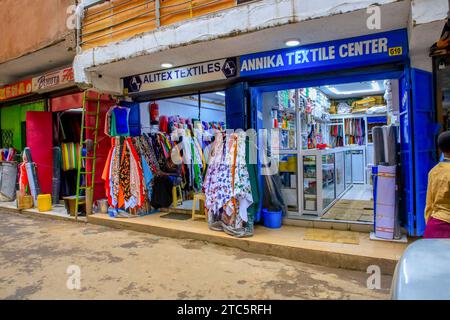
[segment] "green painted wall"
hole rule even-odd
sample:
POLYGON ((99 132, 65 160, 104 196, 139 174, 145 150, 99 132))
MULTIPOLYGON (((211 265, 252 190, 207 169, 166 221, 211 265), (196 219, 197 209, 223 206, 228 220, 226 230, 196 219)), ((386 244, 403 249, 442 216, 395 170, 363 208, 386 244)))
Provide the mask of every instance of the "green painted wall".
POLYGON ((13 134, 13 147, 17 150, 22 151, 22 144, 25 145, 26 144, 25 137, 22 137, 22 133, 21 124, 26 121, 26 115, 27 111, 44 111, 45 107, 45 104, 43 100, 26 104, 22 104, 9 106, 0 108, 0 130, 12 130, 13 134))

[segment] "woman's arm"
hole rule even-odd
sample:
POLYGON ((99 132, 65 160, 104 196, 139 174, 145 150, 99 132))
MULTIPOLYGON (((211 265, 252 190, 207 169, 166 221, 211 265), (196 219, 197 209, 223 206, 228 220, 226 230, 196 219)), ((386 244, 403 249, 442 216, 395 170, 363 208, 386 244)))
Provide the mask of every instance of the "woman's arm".
POLYGON ((428 222, 432 212, 432 206, 433 200, 435 196, 433 190, 433 180, 430 172, 428 176, 428 182, 427 193, 425 211, 425 220, 427 224, 428 222))

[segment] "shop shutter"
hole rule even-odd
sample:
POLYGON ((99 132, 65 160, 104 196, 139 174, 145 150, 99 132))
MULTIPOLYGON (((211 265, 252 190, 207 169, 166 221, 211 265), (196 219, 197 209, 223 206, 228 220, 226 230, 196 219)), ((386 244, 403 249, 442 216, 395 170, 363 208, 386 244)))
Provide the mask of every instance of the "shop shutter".
POLYGON ((225 101, 226 107, 226 125, 227 129, 242 129, 247 130, 247 83, 241 82, 230 87, 226 89, 225 93, 226 93, 225 101))
POLYGON ((428 182, 428 173, 437 163, 436 137, 439 132, 439 127, 436 122, 435 109, 433 101, 433 81, 432 74, 428 72, 416 69, 411 69, 412 97, 412 118, 414 122, 413 138, 414 152, 413 152, 415 167, 414 173, 415 177, 415 196, 416 228, 416 236, 423 236, 425 228, 424 210, 425 210, 427 186, 428 182))

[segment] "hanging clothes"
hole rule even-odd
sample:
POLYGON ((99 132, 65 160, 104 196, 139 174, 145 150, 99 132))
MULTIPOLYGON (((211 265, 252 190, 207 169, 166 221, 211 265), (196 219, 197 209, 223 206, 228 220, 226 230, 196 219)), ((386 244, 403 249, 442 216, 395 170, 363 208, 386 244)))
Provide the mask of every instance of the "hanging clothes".
POLYGON ((109 205, 116 209, 130 209, 141 208, 145 201, 144 188, 144 179, 141 160, 134 147, 131 138, 124 138, 122 143, 120 136, 112 138, 112 144, 102 176, 105 182, 105 189, 109 205))
POLYGON ((113 106, 107 111, 105 119, 105 124, 104 126, 106 135, 111 137, 122 136, 126 137, 130 136, 129 120, 130 108, 118 106, 113 106))
MULTIPOLYGON (((210 161, 205 179, 204 190, 206 197, 206 201, 205 205, 208 210, 208 220, 210 228, 214 230, 222 230, 234 236, 250 236, 249 232, 244 232, 249 222, 249 217, 248 210, 253 203, 253 199, 249 174, 247 165, 246 142, 246 136, 244 132, 240 132, 225 136, 221 133, 216 134, 215 141, 211 148, 210 161)), ((250 222, 253 223, 253 217, 250 222)))
POLYGON ((347 144, 353 144, 364 145, 365 143, 365 120, 362 118, 353 118, 349 119, 345 119, 344 122, 344 128, 347 144))

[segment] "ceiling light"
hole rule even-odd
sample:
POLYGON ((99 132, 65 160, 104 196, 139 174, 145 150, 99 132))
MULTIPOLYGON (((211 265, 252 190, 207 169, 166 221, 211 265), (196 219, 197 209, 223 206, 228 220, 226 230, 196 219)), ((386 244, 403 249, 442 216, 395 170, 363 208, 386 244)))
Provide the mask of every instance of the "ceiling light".
POLYGON ((337 95, 347 95, 362 94, 366 94, 373 93, 381 91, 379 90, 374 89, 370 90, 359 90, 343 91, 336 89, 338 88, 332 87, 327 87, 328 90, 337 95))
POLYGON ((169 63, 165 62, 167 63, 162 63, 161 66, 162 68, 166 68, 167 69, 168 68, 172 68, 173 66, 173 64, 169 63))
POLYGON ((330 85, 324 86, 324 87, 331 92, 336 95, 348 95, 365 94, 369 94, 378 93, 382 91, 383 91, 378 82, 379 81, 371 81, 370 84, 372 88, 371 89, 351 90, 340 90, 337 88, 333 86, 328 86, 330 85))
POLYGON ((329 87, 328 90, 329 90, 333 93, 337 95, 348 95, 361 94, 365 94, 373 92, 375 92, 375 90, 357 90, 345 91, 341 91, 337 89, 334 87, 329 87))
POLYGON ((289 47, 294 47, 300 45, 300 41, 296 39, 292 39, 285 41, 285 45, 289 47))
POLYGON ((381 91, 381 89, 379 83, 376 81, 372 81, 372 85, 371 83, 373 89, 376 91, 381 91))

